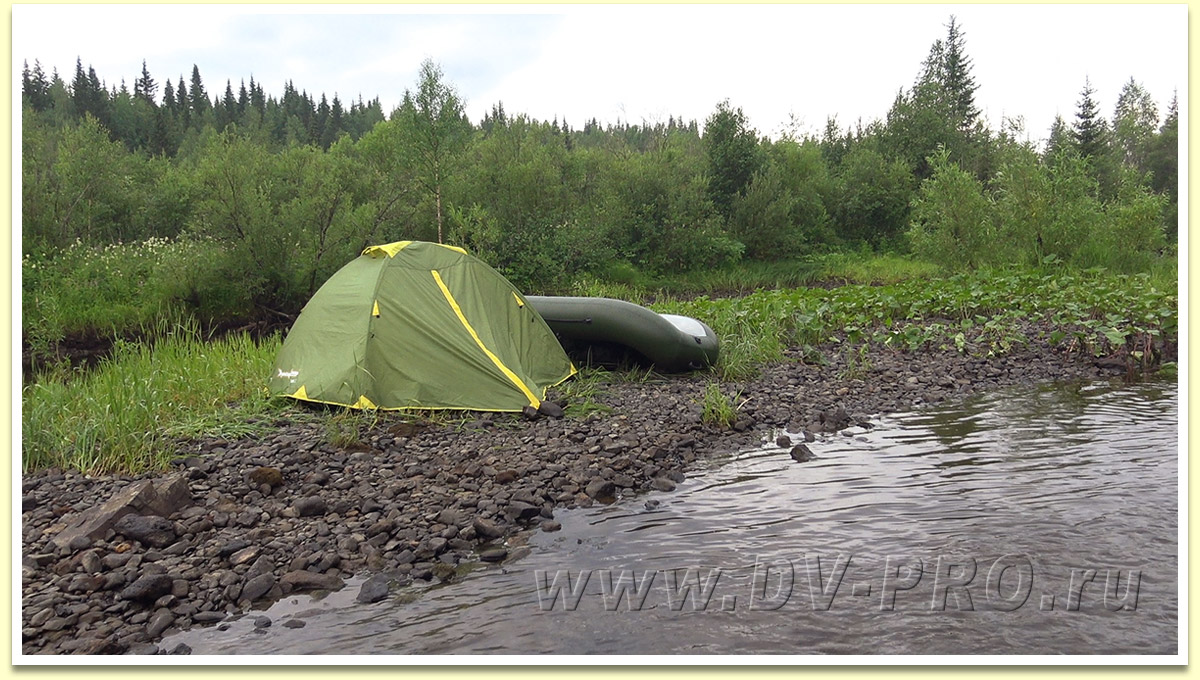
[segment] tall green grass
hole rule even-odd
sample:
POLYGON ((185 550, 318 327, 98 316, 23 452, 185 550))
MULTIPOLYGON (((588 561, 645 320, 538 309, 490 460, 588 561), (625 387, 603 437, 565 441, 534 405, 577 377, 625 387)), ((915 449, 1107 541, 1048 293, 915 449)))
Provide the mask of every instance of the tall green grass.
POLYGON ((939 275, 942 270, 937 264, 916 258, 889 253, 873 254, 831 253, 812 257, 812 262, 821 280, 830 282, 851 283, 874 285, 893 284, 912 279, 926 279, 939 275))
POLYGON ((925 279, 939 275, 943 270, 936 264, 906 256, 887 253, 832 253, 814 254, 804 258, 771 262, 747 261, 714 269, 702 269, 675 274, 670 277, 646 275, 630 266, 611 267, 599 275, 585 275, 578 277, 564 294, 616 298, 635 302, 667 298, 704 296, 717 297, 741 296, 765 289, 788 289, 801 287, 839 285, 854 283, 874 285, 891 284, 913 279, 925 279))
POLYGON ((175 444, 181 439, 207 436, 236 437, 260 431, 265 427, 257 420, 281 407, 270 402, 264 384, 279 348, 279 338, 256 342, 243 333, 206 342, 193 323, 168 330, 152 346, 119 341, 112 355, 91 371, 75 372, 65 368, 42 375, 22 389, 23 470, 56 467, 93 473, 136 472, 164 467, 176 453, 175 444))
POLYGON ((713 269, 700 269, 663 276, 648 275, 628 265, 612 266, 598 275, 579 276, 563 294, 608 297, 637 301, 667 297, 686 297, 704 294, 712 296, 742 295, 762 288, 788 288, 810 285, 819 282, 824 275, 824 265, 814 260, 799 259, 772 262, 746 261, 713 269))

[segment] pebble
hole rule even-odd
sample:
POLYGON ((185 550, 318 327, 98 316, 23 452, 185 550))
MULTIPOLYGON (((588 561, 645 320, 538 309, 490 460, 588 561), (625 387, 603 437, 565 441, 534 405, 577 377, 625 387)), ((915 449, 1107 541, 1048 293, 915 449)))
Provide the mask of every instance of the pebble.
POLYGON ((118 533, 147 545, 162 548, 170 545, 177 540, 173 522, 161 517, 153 515, 144 515, 131 514, 121 517, 113 526, 113 530, 118 533))
POLYGON ((325 514, 327 510, 327 505, 324 499, 318 496, 310 496, 296 500, 293 507, 299 517, 305 517, 325 514))
POLYGON ((387 597, 390 589, 390 578, 383 574, 376 574, 363 583, 355 600, 361 603, 372 603, 377 602, 387 597))
POLYGON ((174 583, 170 576, 163 574, 147 574, 140 577, 124 589, 120 594, 122 599, 149 602, 153 602, 162 596, 170 593, 174 583))
POLYGON ((276 584, 276 577, 271 573, 264 573, 253 577, 245 583, 239 597, 252 602, 267 594, 276 584))
POLYGON ((615 501, 616 485, 611 481, 602 479, 598 479, 589 483, 585 488, 585 492, 587 496, 601 503, 611 503, 615 501))
POLYGON ((507 558, 508 554, 508 550, 503 547, 491 547, 480 552, 480 560, 487 562, 500 562, 507 558))
POLYGON ((791 450, 790 454, 791 458, 797 462, 807 462, 812 460, 816 457, 809 448, 804 444, 798 444, 791 450))

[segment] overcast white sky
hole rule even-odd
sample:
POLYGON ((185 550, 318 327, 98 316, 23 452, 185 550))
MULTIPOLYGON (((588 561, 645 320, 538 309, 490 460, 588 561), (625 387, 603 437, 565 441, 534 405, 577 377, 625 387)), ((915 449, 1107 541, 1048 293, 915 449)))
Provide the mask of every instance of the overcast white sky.
POLYGON ((744 110, 760 133, 776 135, 795 120, 801 133, 821 131, 827 116, 836 115, 843 125, 883 118, 900 88, 910 87, 933 41, 943 37, 950 14, 958 16, 978 85, 977 102, 995 130, 1003 117, 1023 116, 1031 139, 1044 139, 1056 113, 1070 121, 1086 77, 1091 79, 1104 113, 1110 118, 1120 87, 1132 77, 1151 93, 1163 114, 1177 89, 1184 116, 1187 82, 1187 5, 929 5, 603 6, 541 5, 323 6, 36 5, 13 7, 13 60, 18 89, 21 62, 39 60, 48 74, 54 68, 69 82, 78 56, 110 86, 134 82, 144 60, 157 82, 188 80, 195 63, 211 96, 252 77, 277 97, 288 79, 315 96, 339 94, 343 102, 379 96, 387 113, 414 84, 420 61, 433 58, 466 101, 468 115, 476 122, 499 101, 509 114, 524 113, 542 120, 565 119, 575 128, 594 116, 601 121, 655 122, 673 115, 701 123, 725 97, 744 110))

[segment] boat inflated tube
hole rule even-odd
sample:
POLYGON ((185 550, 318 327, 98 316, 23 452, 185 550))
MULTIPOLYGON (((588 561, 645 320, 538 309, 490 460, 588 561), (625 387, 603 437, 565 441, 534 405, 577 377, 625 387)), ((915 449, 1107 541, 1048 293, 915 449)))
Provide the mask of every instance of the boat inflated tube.
POLYGON ((621 345, 640 353, 661 372, 682 372, 701 369, 715 364, 719 354, 719 340, 708 325, 694 318, 657 313, 633 303, 609 298, 526 296, 526 300, 561 339, 585 343, 601 343, 621 345))

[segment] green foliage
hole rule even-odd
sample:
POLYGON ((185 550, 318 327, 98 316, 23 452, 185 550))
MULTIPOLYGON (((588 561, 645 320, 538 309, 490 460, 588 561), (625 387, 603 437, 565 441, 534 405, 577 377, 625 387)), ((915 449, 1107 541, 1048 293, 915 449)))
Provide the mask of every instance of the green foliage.
POLYGON ((718 104, 716 110, 706 121, 703 134, 707 154, 710 176, 709 193, 713 203, 723 215, 729 216, 735 198, 743 192, 763 162, 756 131, 751 127, 743 111, 739 108, 734 108, 727 99, 718 104))
POLYGON ((1178 130, 1178 109, 1177 100, 1173 98, 1166 117, 1158 133, 1148 144, 1146 166, 1150 176, 1149 189, 1167 199, 1164 211, 1163 225, 1164 233, 1170 242, 1176 242, 1180 226, 1178 222, 1178 157, 1179 153, 1178 130))
POLYGON ((830 219, 825 206, 832 194, 832 184, 821 152, 815 143, 798 144, 788 139, 768 147, 767 163, 750 181, 743 194, 733 199, 730 216, 731 234, 744 244, 746 257, 761 260, 784 259, 800 254, 813 244, 831 242, 833 238, 830 219))
POLYGON ((1080 266, 1101 266, 1124 272, 1140 272, 1150 270, 1166 243, 1160 224, 1167 201, 1165 197, 1151 192, 1134 180, 1128 179, 1122 183, 1118 199, 1109 205, 1100 228, 1094 230, 1080 248, 1078 262, 1080 266))
POLYGON ((275 164, 285 162, 283 158, 272 156, 254 142, 229 133, 223 133, 210 139, 196 173, 197 197, 192 223, 192 233, 219 243, 227 255, 214 265, 225 275, 242 281, 250 299, 269 306, 294 306, 299 302, 300 278, 292 265, 300 239, 299 226, 283 218, 283 203, 296 197, 295 188, 278 179, 275 164))
POLYGON ((119 143, 110 142, 107 132, 96 118, 87 115, 80 123, 64 127, 57 136, 45 127, 34 125, 23 144, 23 150, 29 156, 23 160, 22 217, 25 251, 64 247, 78 239, 89 245, 100 244, 138 237, 131 228, 141 195, 136 159, 130 157, 119 143))
POLYGON ((204 307, 193 310, 206 313, 207 318, 231 318, 245 311, 234 302, 219 303, 226 295, 221 287, 232 287, 232 283, 223 279, 211 280, 206 270, 196 264, 221 258, 221 251, 213 242, 188 239, 173 240, 152 238, 144 242, 88 247, 79 241, 58 252, 26 255, 22 260, 22 327, 24 338, 36 359, 45 356, 54 345, 68 336, 100 337, 144 332, 164 319, 172 319, 185 313, 189 302, 204 302, 204 307))
POLYGON ((22 388, 22 466, 25 471, 47 467, 73 469, 92 474, 115 472, 132 474, 164 468, 177 451, 175 444, 181 439, 210 436, 237 437, 264 432, 269 428, 263 419, 279 407, 269 402, 263 382, 279 349, 279 338, 257 344, 242 334, 207 343, 193 325, 160 332, 161 339, 154 347, 120 342, 113 357, 92 371, 79 375, 43 375, 22 388))
POLYGON ((420 185, 433 200, 437 242, 444 243, 444 185, 453 175, 457 159, 470 136, 471 126, 463 113, 464 103, 453 86, 445 82, 440 66, 428 58, 420 66, 416 92, 406 91, 400 107, 391 118, 398 122, 401 140, 407 156, 418 168, 417 177, 420 185))
POLYGON ((1035 265, 1050 257, 1062 262, 1072 261, 1076 252, 1097 229, 1103 218, 1103 207, 1096 198, 1096 183, 1085 160, 1072 149, 1063 149, 1042 162, 1030 149, 1012 148, 1002 163, 996 181, 995 192, 996 222, 1001 225, 998 241, 991 246, 994 250, 1004 250, 1006 260, 1035 265))
POLYGON ((614 242, 624 244, 624 256, 636 265, 654 272, 675 272, 720 265, 740 258, 744 246, 726 235, 720 215, 709 196, 703 156, 695 138, 678 131, 669 135, 658 150, 630 157, 610 166, 611 173, 599 181, 595 203, 582 207, 583 220, 599 229, 609 228, 614 242))
POLYGON ((837 180, 837 192, 832 211, 838 237, 847 242, 865 242, 876 248, 896 243, 908 227, 909 207, 915 184, 912 173, 902 162, 888 160, 877 151, 864 145, 857 145, 844 156, 837 180))
MULTIPOLYGON (((650 305, 657 312, 681 314, 706 321, 721 340, 721 356, 716 370, 724 380, 743 379, 754 375, 763 363, 782 359, 785 347, 812 348, 831 342, 848 342, 848 351, 857 351, 856 344, 866 342, 898 351, 945 349, 983 356, 1005 354, 1029 341, 1025 334, 1049 323, 1068 350, 1104 354, 1127 344, 1148 343, 1157 346, 1177 333, 1178 298, 1174 287, 1159 287, 1148 274, 1116 275, 1098 269, 1074 273, 1055 267, 1047 274, 1034 269, 984 270, 931 279, 912 279, 890 285, 850 285, 829 289, 761 290, 741 298, 665 300, 650 305)), ((861 373, 868 367, 858 360, 854 370, 861 373)))
POLYGON ((1160 227, 1166 199, 1147 190, 1133 170, 1125 170, 1116 196, 1107 201, 1100 201, 1092 164, 1069 147, 1042 159, 1029 148, 1014 146, 1007 148, 990 191, 986 190, 942 156, 934 159, 936 174, 922 185, 918 200, 914 204, 914 221, 910 236, 916 254, 956 269, 1011 263, 1035 266, 1046 263, 1062 263, 1083 268, 1099 266, 1129 273, 1151 270, 1166 245, 1160 227))
POLYGON ((909 236, 914 252, 920 257, 941 263, 951 269, 973 268, 991 260, 990 247, 995 244, 993 226, 991 222, 991 205, 978 180, 949 161, 948 153, 943 149, 929 160, 933 175, 922 184, 920 191, 913 204, 913 221, 909 236))

